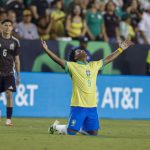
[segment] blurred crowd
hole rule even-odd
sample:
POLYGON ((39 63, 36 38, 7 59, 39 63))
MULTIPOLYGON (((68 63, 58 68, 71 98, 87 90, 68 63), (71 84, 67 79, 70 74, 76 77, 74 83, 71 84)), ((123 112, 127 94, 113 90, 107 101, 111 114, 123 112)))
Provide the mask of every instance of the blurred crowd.
POLYGON ((150 0, 1 0, 0 7, 0 21, 6 18, 8 18, 12 20, 14 24, 14 28, 13 35, 21 39, 30 39, 30 40, 42 38, 45 40, 55 40, 57 39, 68 40, 70 39, 77 40, 81 37, 86 37, 90 40, 95 41, 104 41, 112 43, 118 42, 124 39, 129 39, 136 43, 145 44, 150 44, 150 0))

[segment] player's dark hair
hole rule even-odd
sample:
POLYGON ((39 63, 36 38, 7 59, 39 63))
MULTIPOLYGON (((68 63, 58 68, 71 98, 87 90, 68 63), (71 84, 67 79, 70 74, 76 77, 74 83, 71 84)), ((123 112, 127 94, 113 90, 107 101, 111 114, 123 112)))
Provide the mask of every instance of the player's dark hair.
POLYGON ((1 21, 1 24, 3 24, 7 22, 11 22, 9 23, 13 24, 12 20, 8 19, 3 19, 5 20, 1 21))
POLYGON ((76 61, 74 58, 75 56, 75 52, 78 48, 79 47, 74 47, 70 50, 72 51, 70 52, 68 57, 69 61, 77 62, 76 61))
MULTIPOLYGON (((82 46, 77 46, 72 48, 70 54, 69 52, 68 59, 69 61, 76 62, 75 57, 75 52, 76 50, 81 49, 85 51, 89 57, 90 57, 91 57, 89 52, 87 52, 89 51, 83 48, 80 47, 82 46)), ((90 58, 90 59, 91 59, 92 58, 90 58)))

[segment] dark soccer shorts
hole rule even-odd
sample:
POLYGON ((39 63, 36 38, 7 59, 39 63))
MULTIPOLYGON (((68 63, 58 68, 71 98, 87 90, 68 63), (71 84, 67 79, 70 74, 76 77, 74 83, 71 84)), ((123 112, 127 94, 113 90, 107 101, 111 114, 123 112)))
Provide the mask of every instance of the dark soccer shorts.
POLYGON ((16 92, 16 88, 15 79, 13 75, 9 75, 11 76, 0 76, 0 93, 4 92, 8 90, 13 91, 11 92, 16 92))
POLYGON ((98 116, 97 109, 96 107, 91 108, 77 107, 71 107, 70 117, 68 123, 68 128, 74 130, 79 131, 81 128, 85 131, 91 131, 98 130, 100 128, 98 116))

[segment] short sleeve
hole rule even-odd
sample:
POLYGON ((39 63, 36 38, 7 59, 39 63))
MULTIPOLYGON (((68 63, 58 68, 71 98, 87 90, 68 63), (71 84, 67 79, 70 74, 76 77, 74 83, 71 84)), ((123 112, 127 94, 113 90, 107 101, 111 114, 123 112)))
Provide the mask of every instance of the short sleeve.
POLYGON ((65 63, 65 72, 68 73, 69 69, 67 64, 67 60, 65 63))
POLYGON ((14 56, 15 56, 19 55, 20 51, 20 43, 18 39, 16 42, 16 46, 14 52, 14 56))
POLYGON ((70 62, 67 62, 66 60, 65 65, 65 72, 70 74, 71 75, 70 62))
POLYGON ((104 66, 104 60, 102 59, 98 61, 94 61, 93 64, 94 62, 94 67, 98 69, 96 70, 102 70, 104 66))

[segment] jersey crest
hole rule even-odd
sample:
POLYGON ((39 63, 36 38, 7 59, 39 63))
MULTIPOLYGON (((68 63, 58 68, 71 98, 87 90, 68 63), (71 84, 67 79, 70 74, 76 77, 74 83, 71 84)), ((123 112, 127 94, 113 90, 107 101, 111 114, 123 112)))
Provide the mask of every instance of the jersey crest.
POLYGON ((10 46, 10 50, 14 50, 15 45, 13 44, 15 43, 11 43, 10 46))

